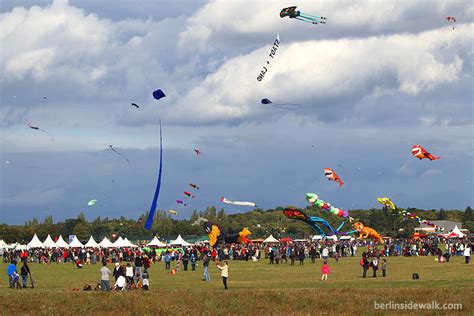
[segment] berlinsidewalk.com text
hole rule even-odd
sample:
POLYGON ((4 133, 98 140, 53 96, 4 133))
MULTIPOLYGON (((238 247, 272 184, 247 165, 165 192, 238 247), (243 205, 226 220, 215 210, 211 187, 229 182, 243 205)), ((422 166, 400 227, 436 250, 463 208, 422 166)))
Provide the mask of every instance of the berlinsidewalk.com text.
POLYGON ((441 304, 437 301, 433 301, 428 303, 420 303, 411 301, 409 302, 393 302, 395 301, 383 302, 384 303, 374 301, 374 309, 377 310, 462 310, 463 308, 462 303, 447 303, 441 304))

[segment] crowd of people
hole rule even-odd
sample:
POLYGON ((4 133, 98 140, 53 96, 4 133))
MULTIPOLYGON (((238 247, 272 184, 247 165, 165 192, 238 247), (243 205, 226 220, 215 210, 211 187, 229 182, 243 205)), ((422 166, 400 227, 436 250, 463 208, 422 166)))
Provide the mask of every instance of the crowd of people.
POLYGON ((101 274, 101 283, 95 287, 106 291, 113 290, 125 290, 138 288, 149 289, 149 269, 152 264, 161 261, 165 263, 164 268, 175 275, 181 268, 186 272, 191 265, 191 271, 195 271, 198 261, 202 261, 203 269, 203 281, 210 281, 209 268, 210 262, 215 262, 220 270, 223 278, 224 287, 227 288, 228 266, 228 260, 250 260, 255 261, 267 258, 269 264, 278 264, 289 263, 294 266, 297 260, 301 266, 307 258, 314 264, 320 257, 323 261, 321 280, 327 280, 329 272, 328 257, 338 262, 340 258, 357 256, 357 250, 363 249, 360 265, 363 269, 363 277, 367 277, 367 271, 372 268, 374 278, 381 265, 382 276, 386 276, 387 262, 384 257, 397 256, 436 256, 439 263, 446 262, 453 256, 465 256, 465 263, 469 263, 473 245, 469 241, 442 239, 434 237, 422 239, 392 239, 381 245, 368 240, 345 240, 337 241, 327 240, 265 244, 252 243, 248 244, 234 244, 213 248, 204 243, 178 248, 154 249, 146 247, 128 248, 74 248, 70 249, 60 248, 49 249, 7 250, 3 252, 3 263, 10 263, 7 270, 10 287, 26 287, 28 278, 30 279, 31 287, 35 287, 28 263, 75 263, 78 268, 91 264, 102 263, 101 274), (114 286, 110 286, 110 274, 115 278, 114 286), (114 270, 110 271, 107 266, 108 263, 115 264, 114 270), (20 271, 16 268, 17 262, 22 264, 20 271), (217 265, 220 262, 225 262, 224 266, 217 265))

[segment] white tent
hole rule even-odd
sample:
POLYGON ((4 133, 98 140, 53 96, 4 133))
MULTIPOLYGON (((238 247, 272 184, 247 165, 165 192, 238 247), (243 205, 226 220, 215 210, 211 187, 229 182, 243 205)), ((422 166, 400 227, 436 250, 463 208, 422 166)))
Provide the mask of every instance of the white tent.
POLYGON ((43 241, 43 245, 47 248, 55 248, 57 247, 56 243, 52 240, 51 236, 48 233, 48 235, 44 242, 43 241))
POLYGON ((26 245, 20 245, 22 244, 18 245, 14 248, 17 250, 27 250, 28 248, 28 246, 26 245))
POLYGON ((132 248, 139 247, 137 246, 132 243, 131 243, 126 237, 123 241, 124 246, 123 247, 132 248))
POLYGON ((465 237, 465 234, 461 232, 457 225, 456 225, 452 231, 449 235, 449 237, 457 237, 461 238, 465 237))
POLYGON ((5 249, 7 249, 8 245, 2 240, 0 238, 0 248, 5 249))
POLYGON ((124 241, 124 240, 120 235, 117 240, 113 243, 113 246, 117 248, 122 247, 126 247, 124 241))
POLYGON ((77 236, 74 236, 74 237, 70 244, 69 243, 69 247, 74 248, 81 248, 85 246, 78 240, 77 236))
POLYGON ((323 236, 321 235, 314 235, 312 238, 313 241, 318 240, 322 240, 323 238, 323 236))
POLYGON ((88 241, 85 245, 86 248, 90 247, 91 248, 99 248, 99 244, 96 242, 92 236, 91 235, 88 241))
POLYGON ((279 243, 279 241, 271 235, 262 242, 264 243, 279 243))
POLYGON ((102 241, 99 244, 100 247, 105 248, 113 248, 114 246, 114 244, 106 237, 104 237, 102 241))
POLYGON ((191 244, 185 241, 181 236, 182 235, 178 235, 177 239, 170 243, 170 245, 179 245, 186 246, 191 245, 191 244))
POLYGON ((57 241, 56 242, 57 247, 60 248, 69 248, 69 246, 65 241, 61 235, 60 235, 57 241))
POLYGON ((149 243, 146 245, 148 246, 165 247, 166 245, 166 244, 162 242, 155 236, 154 236, 153 240, 149 243))
POLYGON ((35 234, 32 239, 27 245, 28 248, 44 248, 44 247, 43 243, 39 240, 35 232, 35 234))

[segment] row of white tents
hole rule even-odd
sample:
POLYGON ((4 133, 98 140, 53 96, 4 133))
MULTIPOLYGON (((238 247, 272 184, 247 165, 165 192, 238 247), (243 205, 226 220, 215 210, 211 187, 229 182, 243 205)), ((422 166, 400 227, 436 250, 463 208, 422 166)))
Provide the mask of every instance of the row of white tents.
MULTIPOLYGON (((107 248, 137 248, 138 246, 134 244, 126 238, 119 237, 115 242, 111 242, 106 236, 100 243, 96 242, 92 236, 91 236, 86 244, 81 243, 75 235, 69 244, 65 241, 61 235, 58 237, 57 241, 54 241, 49 234, 45 240, 42 243, 36 234, 35 234, 30 242, 26 245, 22 245, 17 243, 8 245, 2 240, 0 240, 0 248, 7 249, 17 249, 22 250, 34 248, 107 248)), ((173 246, 187 246, 192 245, 187 242, 179 235, 177 239, 168 244, 161 241, 155 236, 151 242, 145 245, 148 246, 160 247, 173 246)))

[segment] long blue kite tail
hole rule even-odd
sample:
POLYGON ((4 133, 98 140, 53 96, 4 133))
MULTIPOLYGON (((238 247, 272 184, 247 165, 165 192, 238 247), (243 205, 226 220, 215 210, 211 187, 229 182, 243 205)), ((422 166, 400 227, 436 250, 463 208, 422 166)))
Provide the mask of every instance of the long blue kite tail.
POLYGON ((342 228, 345 223, 344 220, 336 230, 338 232, 339 232, 341 228, 342 228))
POLYGON ((161 120, 160 123, 160 163, 157 184, 153 200, 149 213, 147 220, 145 224, 145 229, 150 230, 152 226, 154 217, 156 211, 158 198, 159 196, 161 186, 162 168, 162 137, 161 124, 161 120))

